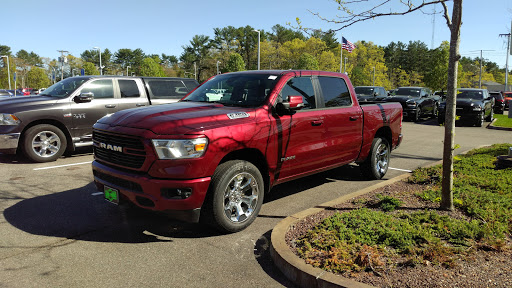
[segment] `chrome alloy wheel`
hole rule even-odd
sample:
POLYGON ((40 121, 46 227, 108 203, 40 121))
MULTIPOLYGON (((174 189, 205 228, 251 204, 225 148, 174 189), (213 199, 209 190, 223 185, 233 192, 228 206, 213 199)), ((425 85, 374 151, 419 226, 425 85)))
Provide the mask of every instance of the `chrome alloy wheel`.
POLYGON ((41 157, 45 158, 54 156, 60 149, 62 144, 61 140, 57 134, 52 131, 41 131, 34 136, 32 140, 32 148, 34 152, 41 157))
POLYGON ((224 213, 229 220, 236 223, 240 223, 250 218, 257 206, 259 191, 258 184, 255 178, 250 173, 242 172, 237 174, 230 180, 225 192, 224 193, 224 213))
POLYGON ((381 142, 377 149, 375 156, 376 170, 381 174, 385 174, 387 170, 389 163, 389 149, 387 145, 385 143, 381 142))

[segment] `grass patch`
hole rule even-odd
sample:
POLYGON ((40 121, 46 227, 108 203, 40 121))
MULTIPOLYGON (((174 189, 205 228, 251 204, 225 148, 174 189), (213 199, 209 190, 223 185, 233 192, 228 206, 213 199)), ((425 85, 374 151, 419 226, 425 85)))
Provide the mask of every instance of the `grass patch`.
MULTIPOLYGON (((497 156, 507 154, 511 144, 498 144, 490 147, 473 150, 459 158, 454 165, 454 184, 453 195, 456 209, 455 213, 448 213, 434 209, 418 211, 407 209, 401 209, 402 203, 399 196, 388 196, 376 195, 379 201, 375 206, 370 199, 356 201, 364 207, 336 214, 325 219, 296 241, 297 253, 311 265, 330 271, 342 274, 346 272, 378 269, 380 266, 392 267, 429 264, 451 267, 456 266, 458 261, 480 248, 498 250, 511 248, 506 246, 512 235, 512 168, 497 170, 494 165, 497 156)), ((412 184, 421 184, 424 189, 416 193, 416 197, 432 202, 439 202, 441 198, 441 166, 416 169, 407 181, 412 184)))
MULTIPOLYGON (((495 126, 501 127, 512 128, 512 118, 508 118, 508 115, 498 114, 494 114, 494 118, 496 118, 496 121, 492 124, 495 126)), ((509 111, 509 113, 512 113, 512 112, 509 111)))

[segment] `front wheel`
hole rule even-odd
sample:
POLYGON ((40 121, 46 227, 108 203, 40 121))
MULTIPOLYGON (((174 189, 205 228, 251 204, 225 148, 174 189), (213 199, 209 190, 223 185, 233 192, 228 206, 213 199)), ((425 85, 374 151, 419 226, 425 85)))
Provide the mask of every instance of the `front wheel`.
POLYGON ((386 173, 388 169, 389 165, 390 155, 391 151, 390 146, 387 140, 383 138, 378 137, 373 140, 370 152, 366 160, 361 164, 361 168, 363 175, 366 178, 373 180, 377 180, 382 178, 386 173))
POLYGON ((477 117, 479 118, 476 119, 475 126, 478 127, 482 127, 484 122, 484 112, 480 113, 477 117))
POLYGON ((203 221, 224 232, 237 232, 242 230, 249 226, 256 218, 262 206, 264 193, 264 186, 263 179, 260 172, 256 166, 249 162, 240 160, 232 160, 219 165, 212 176, 209 193, 213 193, 206 200, 204 210, 203 221))
POLYGON ((67 141, 63 132, 55 126, 47 124, 41 124, 29 128, 23 135, 22 144, 22 150, 25 156, 32 161, 41 163, 54 161, 64 154, 67 145, 67 141))
POLYGON ((493 120, 494 116, 494 110, 492 107, 489 115, 486 120, 489 122, 491 122, 493 120))

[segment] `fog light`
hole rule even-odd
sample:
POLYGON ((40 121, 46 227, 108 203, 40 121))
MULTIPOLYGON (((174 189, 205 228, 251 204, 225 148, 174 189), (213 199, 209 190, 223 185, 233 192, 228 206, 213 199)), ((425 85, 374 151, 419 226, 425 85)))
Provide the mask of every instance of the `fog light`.
POLYGON ((185 199, 189 198, 192 194, 192 189, 190 188, 162 188, 161 192, 162 196, 163 197, 169 199, 185 199))

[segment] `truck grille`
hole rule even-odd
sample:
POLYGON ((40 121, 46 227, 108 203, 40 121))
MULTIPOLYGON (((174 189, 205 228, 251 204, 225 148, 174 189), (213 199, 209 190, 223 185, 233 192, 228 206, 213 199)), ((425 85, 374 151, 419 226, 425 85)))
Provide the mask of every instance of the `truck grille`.
POLYGON ((144 146, 140 139, 128 137, 116 134, 106 133, 94 130, 93 134, 94 154, 96 159, 123 167, 134 169, 140 169, 144 163, 146 156, 144 146))

